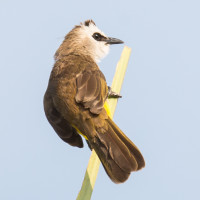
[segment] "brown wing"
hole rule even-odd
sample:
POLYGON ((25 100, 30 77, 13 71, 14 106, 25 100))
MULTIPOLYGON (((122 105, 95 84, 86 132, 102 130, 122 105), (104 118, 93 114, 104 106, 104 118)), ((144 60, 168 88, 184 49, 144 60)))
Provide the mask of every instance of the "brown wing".
POLYGON ((47 91, 44 97, 44 108, 46 116, 49 122, 52 126, 53 128, 62 140, 68 143, 73 146, 78 146, 76 147, 82 148, 83 146, 83 142, 81 137, 72 126, 71 127, 68 123, 56 109, 53 103, 53 101, 50 94, 49 96, 48 92, 47 91))
POLYGON ((108 91, 107 86, 104 75, 103 75, 101 71, 97 70, 95 71, 84 71, 84 72, 77 75, 76 80, 77 88, 77 92, 75 98, 75 99, 77 103, 81 103, 84 107, 89 109, 91 113, 95 114, 99 114, 102 111, 104 103, 107 97, 107 93, 108 91))

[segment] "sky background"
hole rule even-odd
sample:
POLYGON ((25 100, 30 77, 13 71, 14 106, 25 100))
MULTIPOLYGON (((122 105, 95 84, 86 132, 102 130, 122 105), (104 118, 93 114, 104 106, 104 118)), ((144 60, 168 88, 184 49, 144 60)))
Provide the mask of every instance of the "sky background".
MULTIPOLYGON (((109 36, 122 39, 126 45, 133 49, 121 93, 123 98, 119 100, 115 114, 114 120, 126 134, 140 149, 146 161, 146 166, 143 170, 132 174, 127 182, 117 185, 112 183, 101 166, 92 197, 93 200, 112 199, 118 200, 125 199, 142 200, 146 199, 159 200, 177 200, 200 199, 199 187, 200 181, 200 86, 200 0, 143 0, 137 1, 133 0, 113 1, 104 0, 98 1, 37 0, 33 1, 13 0, 0 0, 0 103, 0 199, 5 200, 56 200, 72 200, 76 198, 81 186, 84 175, 90 155, 90 151, 85 142, 85 148, 81 149, 72 147, 63 142, 56 134, 46 119, 43 110, 43 98, 48 82, 50 72, 54 63, 53 56, 65 36, 74 26, 87 19, 93 19, 99 28, 109 36)), ((110 54, 99 64, 106 77, 109 85, 111 85, 117 62, 124 45, 111 46, 110 54)))

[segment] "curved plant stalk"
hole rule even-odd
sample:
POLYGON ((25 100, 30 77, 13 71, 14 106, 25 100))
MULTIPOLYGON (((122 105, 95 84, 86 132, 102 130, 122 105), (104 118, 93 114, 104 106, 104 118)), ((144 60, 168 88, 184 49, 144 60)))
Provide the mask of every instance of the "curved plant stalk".
MULTIPOLYGON (((92 152, 88 165, 85 175, 82 185, 81 189, 78 195, 77 200, 90 200, 93 190, 97 176, 100 164, 100 161, 94 150, 92 150, 92 152)), ((119 61, 117 65, 115 75, 111 87, 113 91, 119 94, 120 94, 121 87, 124 79, 125 74, 129 59, 131 51, 131 48, 125 46, 123 50, 119 61)), ((110 112, 110 117, 113 118, 113 117, 117 103, 117 99, 112 98, 107 100, 108 105, 110 112)))

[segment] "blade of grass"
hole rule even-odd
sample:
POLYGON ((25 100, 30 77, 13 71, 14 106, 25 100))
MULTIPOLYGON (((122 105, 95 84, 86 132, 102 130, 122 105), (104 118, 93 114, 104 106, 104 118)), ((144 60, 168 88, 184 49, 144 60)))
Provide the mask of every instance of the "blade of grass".
MULTIPOLYGON (((94 150, 92 150, 92 152, 88 165, 85 175, 82 185, 81 189, 78 195, 77 200, 90 200, 93 190, 97 176, 100 164, 100 161, 94 150)), ((115 75, 113 79, 112 85, 111 87, 113 91, 119 94, 121 89, 125 74, 129 59, 131 51, 131 48, 125 46, 123 50, 119 61, 117 65, 115 75)), ((111 118, 113 118, 113 117, 117 103, 117 99, 112 98, 107 100, 109 106, 111 118)))

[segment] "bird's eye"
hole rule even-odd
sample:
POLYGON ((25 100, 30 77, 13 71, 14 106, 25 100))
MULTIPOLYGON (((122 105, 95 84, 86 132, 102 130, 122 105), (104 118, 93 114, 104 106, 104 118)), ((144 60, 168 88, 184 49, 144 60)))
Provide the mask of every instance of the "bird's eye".
POLYGON ((100 41, 101 41, 101 40, 103 36, 102 35, 98 33, 94 33, 92 36, 95 40, 100 41))

